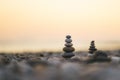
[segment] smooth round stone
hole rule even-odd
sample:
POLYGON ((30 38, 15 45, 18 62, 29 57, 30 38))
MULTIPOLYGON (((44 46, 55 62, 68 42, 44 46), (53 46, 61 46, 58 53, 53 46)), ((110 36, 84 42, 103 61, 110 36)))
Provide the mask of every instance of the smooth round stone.
POLYGON ((69 35, 67 35, 66 38, 68 38, 68 39, 72 37, 69 35))
POLYGON ((120 63, 120 57, 112 56, 111 58, 111 62, 114 63, 120 63))
POLYGON ((72 42, 72 39, 66 39, 65 42, 70 43, 72 42))
POLYGON ((63 51, 67 52, 71 52, 75 51, 75 48, 73 47, 65 47, 64 46, 63 51))
POLYGON ((91 48, 90 46, 89 50, 95 51, 98 50, 94 47, 91 48))
POLYGON ((61 56, 65 58, 70 58, 74 56, 76 56, 71 52, 69 53, 65 53, 61 56))
POLYGON ((70 47, 74 45, 71 43, 66 43, 65 45, 66 47, 70 47))
POLYGON ((95 45, 94 42, 95 41, 91 41, 91 45, 94 46, 95 45))
POLYGON ((61 63, 61 59, 57 57, 52 57, 48 59, 48 62, 55 65, 59 65, 61 63))
POLYGON ((88 52, 94 54, 92 53, 98 50, 94 47, 96 46, 90 46, 89 50, 90 51, 88 52))
POLYGON ((100 51, 96 51, 94 54, 94 56, 95 58, 100 57, 102 57, 107 58, 108 56, 106 52, 100 51))
POLYGON ((91 44, 94 44, 95 41, 91 41, 91 44))
POLYGON ((95 48, 95 46, 90 46, 90 48, 95 48))
POLYGON ((88 56, 89 57, 93 57, 95 55, 88 53, 87 57, 88 56))

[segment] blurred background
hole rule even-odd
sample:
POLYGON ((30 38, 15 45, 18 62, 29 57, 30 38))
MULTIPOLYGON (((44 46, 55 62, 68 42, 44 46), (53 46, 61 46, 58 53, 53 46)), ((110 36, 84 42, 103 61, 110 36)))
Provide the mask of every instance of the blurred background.
POLYGON ((95 40, 96 42, 96 47, 99 49, 105 50, 109 50, 120 49, 120 4, 120 0, 0 0, 0 52, 14 52, 19 51, 17 52, 24 51, 50 51, 48 50, 55 51, 61 51, 64 46, 65 41, 64 43, 65 37, 69 33, 72 37, 73 43, 76 50, 88 50, 91 40, 95 40))

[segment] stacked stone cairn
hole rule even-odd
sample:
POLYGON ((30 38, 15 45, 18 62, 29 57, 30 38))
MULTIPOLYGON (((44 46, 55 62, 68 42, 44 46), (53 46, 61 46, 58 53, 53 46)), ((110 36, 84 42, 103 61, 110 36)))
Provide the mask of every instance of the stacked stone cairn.
POLYGON ((67 35, 66 38, 65 43, 66 41, 65 45, 64 49, 63 47, 64 54, 61 56, 67 59, 72 57, 75 56, 73 53, 75 50, 74 46, 73 48, 72 46, 74 45, 70 42, 72 42, 71 36, 69 35, 67 35))
POLYGON ((92 63, 90 62, 97 62, 95 61, 99 62, 103 62, 110 61, 110 59, 107 54, 107 53, 100 50, 97 51, 96 47, 95 49, 95 43, 94 42, 96 41, 91 41, 91 44, 89 50, 89 54, 93 55, 89 58, 88 62, 92 63))
POLYGON ((92 54, 96 51, 98 50, 95 48, 95 43, 94 42, 96 41, 91 41, 91 44, 89 49, 89 53, 92 54))

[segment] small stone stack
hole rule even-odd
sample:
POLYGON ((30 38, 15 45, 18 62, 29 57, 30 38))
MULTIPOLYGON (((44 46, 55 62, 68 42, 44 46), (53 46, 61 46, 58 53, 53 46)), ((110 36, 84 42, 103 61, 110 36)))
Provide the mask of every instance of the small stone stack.
POLYGON ((73 54, 73 51, 75 51, 75 48, 71 46, 73 46, 74 45, 70 42, 72 42, 71 36, 69 35, 67 35, 66 38, 65 43, 66 41, 65 47, 63 49, 64 53, 65 52, 62 56, 65 58, 70 58, 76 55, 73 54))
POLYGON ((96 51, 98 50, 95 48, 95 46, 94 42, 96 41, 91 41, 91 44, 89 49, 89 53, 92 54, 96 51))

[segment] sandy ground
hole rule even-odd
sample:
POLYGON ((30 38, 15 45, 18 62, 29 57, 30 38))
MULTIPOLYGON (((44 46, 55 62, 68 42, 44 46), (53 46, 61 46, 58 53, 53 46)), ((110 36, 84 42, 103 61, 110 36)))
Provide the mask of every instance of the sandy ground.
POLYGON ((90 57, 88 57, 88 53, 86 52, 74 52, 75 56, 69 59, 64 59, 61 55, 64 53, 60 52, 46 52, 28 53, 13 53, 15 54, 9 53, 0 53, 0 80, 120 80, 120 50, 117 50, 113 51, 105 51, 107 54, 111 59, 110 61, 94 61, 90 63, 88 63, 90 57))

